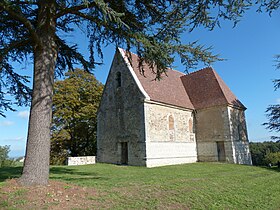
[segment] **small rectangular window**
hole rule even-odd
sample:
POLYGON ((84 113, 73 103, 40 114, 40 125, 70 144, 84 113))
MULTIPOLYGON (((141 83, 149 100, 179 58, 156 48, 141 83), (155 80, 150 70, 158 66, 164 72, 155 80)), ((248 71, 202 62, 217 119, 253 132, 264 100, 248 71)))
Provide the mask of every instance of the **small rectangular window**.
POLYGON ((116 78, 117 88, 120 87, 121 87, 121 82, 122 84, 121 77, 121 73, 119 72, 116 73, 116 78))

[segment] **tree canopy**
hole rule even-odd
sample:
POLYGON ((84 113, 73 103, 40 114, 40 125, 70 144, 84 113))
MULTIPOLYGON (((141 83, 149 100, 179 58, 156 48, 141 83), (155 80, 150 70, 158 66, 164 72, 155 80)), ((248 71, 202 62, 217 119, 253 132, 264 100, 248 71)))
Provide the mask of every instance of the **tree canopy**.
POLYGON ((51 164, 63 164, 68 156, 77 156, 96 155, 96 146, 97 112, 103 89, 103 85, 99 82, 96 79, 92 74, 80 69, 76 69, 67 73, 66 74, 66 78, 60 81, 56 81, 54 85, 53 110, 52 135, 51 142, 51 164))
POLYGON ((276 158, 278 153, 279 155, 280 149, 280 142, 264 141, 266 142, 250 142, 250 149, 252 160, 253 165, 260 166, 267 166, 268 164, 273 162, 275 165, 275 161, 271 161, 272 158, 273 160, 275 156, 276 158), (275 155, 276 153, 276 157, 275 155))
POLYGON ((27 104, 30 99, 31 90, 26 84, 28 78, 14 70, 13 62, 23 63, 27 58, 33 60, 33 79, 32 98, 27 143, 26 157, 21 180, 22 184, 47 184, 49 172, 50 130, 53 88, 55 74, 60 74, 66 69, 73 69, 74 64, 81 64, 86 71, 93 69, 96 64, 95 55, 102 57, 102 45, 113 44, 127 49, 134 48, 140 59, 139 70, 143 72, 141 65, 143 61, 154 67, 155 78, 159 79, 161 74, 165 72, 167 67, 171 66, 177 54, 187 69, 193 67, 199 62, 210 63, 219 58, 211 53, 211 49, 203 46, 196 42, 190 42, 185 45, 182 41, 182 34, 186 31, 191 31, 200 26, 211 29, 220 24, 220 19, 227 19, 236 23, 245 11, 255 2, 263 9, 270 12, 279 7, 279 0, 266 0, 258 1, 246 0, 242 1, 202 0, 195 1, 175 0, 170 1, 160 0, 68 0, 1 0, 0 6, 0 108, 2 116, 5 109, 12 109, 12 102, 5 96, 9 94, 14 96, 18 105, 27 104), (79 30, 87 35, 89 39, 88 49, 91 55, 87 59, 80 53, 76 44, 72 44, 67 41, 66 35, 73 30, 79 30))

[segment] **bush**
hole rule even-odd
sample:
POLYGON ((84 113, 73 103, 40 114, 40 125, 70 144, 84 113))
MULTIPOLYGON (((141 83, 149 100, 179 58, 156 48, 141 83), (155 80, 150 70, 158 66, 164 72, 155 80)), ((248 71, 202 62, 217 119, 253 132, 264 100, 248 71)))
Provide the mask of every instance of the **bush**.
POLYGON ((280 152, 275 152, 277 153, 269 153, 265 156, 265 160, 266 164, 272 163, 270 164, 274 165, 277 165, 278 161, 280 162, 280 152))
POLYGON ((15 165, 15 161, 10 159, 9 160, 8 154, 10 151, 10 146, 4 145, 6 146, 0 146, 0 167, 4 167, 11 166, 15 165))
POLYGON ((66 165, 67 159, 67 158, 69 155, 67 151, 68 150, 62 150, 64 149, 60 150, 59 152, 54 151, 56 150, 51 150, 50 163, 52 165, 66 165))

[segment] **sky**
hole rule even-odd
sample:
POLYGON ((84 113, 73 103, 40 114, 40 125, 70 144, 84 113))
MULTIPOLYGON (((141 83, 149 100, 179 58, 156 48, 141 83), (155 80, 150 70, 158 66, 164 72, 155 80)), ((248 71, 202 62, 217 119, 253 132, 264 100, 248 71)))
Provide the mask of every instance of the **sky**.
MULTIPOLYGON (((273 80, 280 77, 280 70, 276 70, 275 65, 275 55, 280 53, 280 23, 280 11, 273 13, 271 17, 266 13, 257 13, 252 9, 246 13, 237 26, 233 28, 233 23, 222 21, 221 28, 215 28, 212 32, 202 28, 195 29, 191 34, 185 34, 182 38, 183 42, 187 43, 197 40, 202 44, 213 47, 213 52, 226 60, 214 63, 212 66, 242 103, 247 107, 246 116, 249 140, 253 142, 269 140, 271 136, 276 134, 268 131, 262 124, 267 121, 265 114, 265 110, 269 105, 280 103, 280 91, 274 91, 273 80)), ((16 107, 17 111, 13 112, 9 111, 5 112, 6 118, 0 117, 0 146, 9 145, 11 150, 10 157, 17 157, 25 155, 29 111, 29 107, 16 107)), ((98 80, 104 84, 106 81, 115 50, 115 46, 109 45, 103 49, 104 56, 103 65, 99 66, 95 69, 94 73, 98 80)), ((77 33, 68 38, 74 42, 78 39, 79 48, 83 54, 88 55, 87 46, 87 40, 85 36, 77 33)), ((23 74, 32 75, 32 65, 26 63, 18 67, 23 74)), ((183 72, 185 68, 180 63, 178 58, 174 64, 174 69, 178 70, 183 72)), ((190 72, 198 70, 206 66, 201 64, 195 69, 191 69, 190 72)))

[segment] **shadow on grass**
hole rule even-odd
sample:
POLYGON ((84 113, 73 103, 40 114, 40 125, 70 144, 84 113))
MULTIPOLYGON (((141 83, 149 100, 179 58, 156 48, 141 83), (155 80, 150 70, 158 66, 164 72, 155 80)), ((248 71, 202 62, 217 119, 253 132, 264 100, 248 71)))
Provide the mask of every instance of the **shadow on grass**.
POLYGON ((76 169, 63 167, 51 167, 50 172, 53 175, 52 179, 57 179, 67 181, 75 181, 92 180, 100 179, 104 180, 108 180, 108 178, 104 177, 99 174, 95 172, 90 172, 80 171, 76 169))
POLYGON ((20 166, 16 167, 6 167, 0 168, 0 182, 3 182, 7 179, 15 178, 19 178, 21 174, 22 170, 22 167, 20 166))
POLYGON ((269 171, 270 170, 277 172, 280 172, 280 168, 279 168, 275 166, 276 167, 270 167, 272 168, 266 167, 269 171))
MULTIPOLYGON (((50 170, 50 174, 53 175, 52 179, 58 179, 68 181, 77 180, 75 181, 80 181, 89 179, 93 180, 94 179, 100 179, 107 180, 108 178, 101 176, 98 173, 92 172, 79 171, 78 169, 69 168, 61 167, 51 167, 50 170)), ((6 167, 0 168, 0 182, 4 182, 5 180, 15 178, 19 178, 21 175, 22 170, 22 166, 17 166, 15 167, 6 167)))
POLYGON ((53 177, 50 179, 63 181, 65 182, 78 183, 82 183, 86 181, 93 181, 100 180, 104 181, 105 180, 109 180, 108 178, 102 177, 93 176, 89 176, 83 177, 85 176, 75 177, 71 177, 60 176, 56 177, 53 177))
POLYGON ((267 166, 254 166, 257 167, 269 170, 269 171, 280 172, 280 168, 279 168, 276 166, 269 167, 267 166))
POLYGON ((79 175, 97 175, 97 173, 91 172, 79 171, 81 170, 73 168, 61 167, 51 167, 50 169, 50 173, 53 174, 64 174, 79 175))

